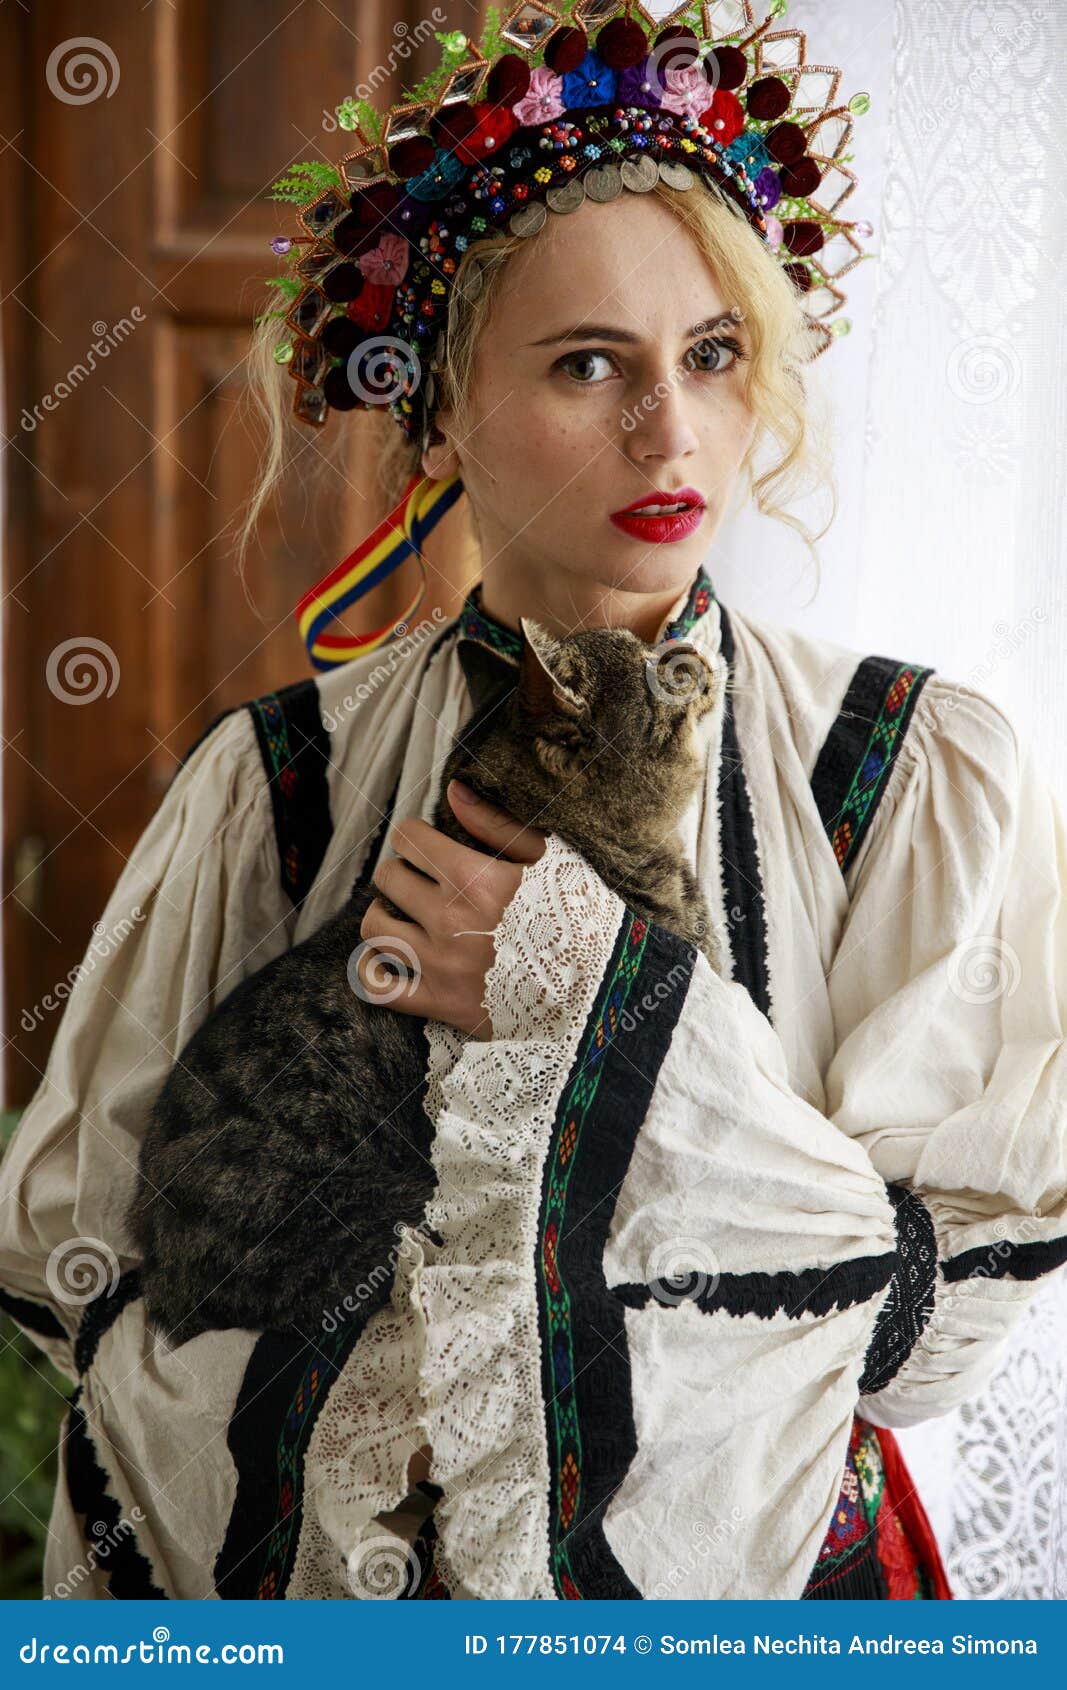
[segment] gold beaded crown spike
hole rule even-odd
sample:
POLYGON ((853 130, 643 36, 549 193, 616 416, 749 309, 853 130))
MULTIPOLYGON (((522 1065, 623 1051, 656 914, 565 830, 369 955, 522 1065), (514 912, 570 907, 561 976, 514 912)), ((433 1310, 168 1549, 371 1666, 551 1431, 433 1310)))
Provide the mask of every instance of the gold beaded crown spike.
MULTIPOLYGON (((337 113, 358 144, 336 167, 297 164, 275 187, 275 198, 302 199, 311 180, 319 190, 299 211, 301 233, 271 241, 276 254, 290 254, 290 273, 271 280, 291 301, 284 319, 293 336, 274 350, 295 379, 294 412, 303 423, 323 427, 330 411, 387 406, 410 440, 426 441, 435 398, 435 374, 444 364, 449 296, 467 249, 495 233, 537 234, 551 212, 568 215, 583 203, 651 189, 660 179, 679 191, 709 190, 752 226, 783 264, 802 297, 816 357, 847 327, 841 279, 866 256, 857 237, 872 235, 871 225, 839 216, 857 181, 848 164, 854 117, 870 109, 866 93, 838 104, 840 69, 808 60, 805 32, 778 26, 788 0, 775 0, 759 23, 750 0, 708 0, 656 18, 635 0, 521 0, 503 16, 491 7, 480 46, 458 32, 442 35, 442 63, 411 95, 381 116, 364 101, 346 102, 337 113)), ((470 259, 460 283, 469 292, 481 287, 480 267, 470 259)))

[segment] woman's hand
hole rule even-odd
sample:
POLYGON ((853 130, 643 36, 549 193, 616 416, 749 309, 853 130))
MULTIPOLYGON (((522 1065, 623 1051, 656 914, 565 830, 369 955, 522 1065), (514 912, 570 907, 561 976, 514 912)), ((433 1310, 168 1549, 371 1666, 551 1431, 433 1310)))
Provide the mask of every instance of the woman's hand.
POLYGON ((507 905, 517 891, 525 865, 538 860, 545 850, 546 832, 520 823, 478 797, 454 780, 446 792, 451 808, 466 830, 501 854, 497 859, 452 840, 418 817, 405 818, 394 826, 388 839, 397 856, 379 864, 372 884, 409 918, 398 922, 377 898, 365 912, 360 931, 366 943, 355 966, 367 1001, 384 1003, 403 1013, 441 1021, 482 1040, 492 1039, 494 1030, 482 1004, 486 974, 494 958, 493 935, 507 905), (383 968, 382 958, 400 961, 413 978, 404 982, 383 968))

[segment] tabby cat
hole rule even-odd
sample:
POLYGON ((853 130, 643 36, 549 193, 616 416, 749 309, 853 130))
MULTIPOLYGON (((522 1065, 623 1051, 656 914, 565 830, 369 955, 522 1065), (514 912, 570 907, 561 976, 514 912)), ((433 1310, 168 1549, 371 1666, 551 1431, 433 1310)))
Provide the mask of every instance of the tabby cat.
MULTIPOLYGON (((430 1124, 423 1108, 428 1051, 422 1019, 360 996, 352 966, 364 913, 377 895, 392 917, 403 915, 368 882, 357 881, 347 905, 309 937, 240 983, 190 1038, 158 1095, 141 1149, 138 1186, 127 1220, 143 1263, 142 1282, 149 1322, 176 1343, 213 1328, 295 1326, 309 1336, 337 1305, 388 1281, 397 1222, 420 1225, 434 1190, 430 1124)), ((445 761, 433 826, 452 839, 484 851, 456 819, 444 793, 454 777, 522 823, 559 833, 633 909, 712 954, 707 908, 673 831, 704 772, 693 724, 716 703, 717 676, 693 646, 678 640, 653 651, 628 629, 594 629, 558 639, 524 618, 521 657, 514 661, 472 638, 461 638, 459 654, 475 708, 445 761)))

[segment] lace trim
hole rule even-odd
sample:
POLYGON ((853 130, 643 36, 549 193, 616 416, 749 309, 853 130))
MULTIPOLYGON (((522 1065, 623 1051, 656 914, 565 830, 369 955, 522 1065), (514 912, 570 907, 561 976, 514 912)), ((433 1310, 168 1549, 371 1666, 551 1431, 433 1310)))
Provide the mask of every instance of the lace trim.
POLYGON ((483 1001, 497 1036, 491 1041, 461 1040, 440 1022, 427 1022, 431 1080, 425 1105, 437 1131, 432 1152, 439 1183, 426 1217, 441 1243, 415 1268, 413 1290, 424 1321, 420 1382, 423 1416, 433 1453, 432 1480, 444 1490, 435 1515, 441 1554, 467 1595, 480 1599, 557 1598, 550 1568, 548 1491, 550 1479, 541 1380, 541 1336, 538 1319, 537 1234, 544 1165, 558 1105, 625 909, 576 852, 551 834, 541 859, 527 868, 498 928, 483 1001))
POLYGON ((889 1384, 909 1358, 933 1311, 938 1267, 937 1243, 931 1214, 919 1194, 900 1185, 890 1184, 886 1189, 895 1209, 897 1262, 886 1300, 876 1321, 859 1386, 860 1395, 875 1394, 889 1384))

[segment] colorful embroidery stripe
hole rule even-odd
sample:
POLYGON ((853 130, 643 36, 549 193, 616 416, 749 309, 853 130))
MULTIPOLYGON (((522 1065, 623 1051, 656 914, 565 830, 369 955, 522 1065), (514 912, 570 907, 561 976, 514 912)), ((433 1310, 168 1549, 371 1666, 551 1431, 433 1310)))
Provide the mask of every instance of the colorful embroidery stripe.
POLYGON ((882 656, 863 658, 855 672, 838 715, 821 750, 812 777, 812 787, 824 827, 842 872, 847 872, 872 821, 923 686, 933 672, 932 668, 900 663, 882 656))
MULTIPOLYGON (((480 584, 476 584, 468 595, 459 616, 459 636, 476 639, 509 658, 517 661, 521 655, 523 642, 521 634, 485 615, 480 608, 480 584)), ((708 610, 715 597, 712 581, 702 567, 692 585, 685 605, 677 618, 665 629, 664 640, 674 640, 686 637, 708 610)))
POLYGON ((575 1074, 560 1104, 561 1130, 557 1133, 551 1162, 542 1224, 540 1262, 548 1329, 547 1353, 552 1386, 548 1399, 555 1447, 555 1495, 552 1508, 552 1563, 557 1587, 564 1598, 582 1597, 570 1568, 565 1536, 577 1516, 582 1500, 583 1447, 574 1387, 576 1373, 570 1296, 558 1270, 558 1246, 565 1222, 568 1188, 580 1144, 582 1128, 597 1092, 605 1052, 615 1036, 620 1015, 634 983, 647 942, 648 924, 637 916, 629 916, 620 930, 621 938, 575 1074))

